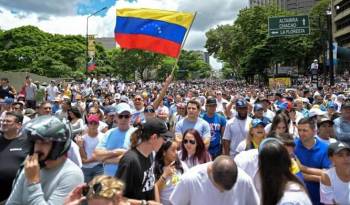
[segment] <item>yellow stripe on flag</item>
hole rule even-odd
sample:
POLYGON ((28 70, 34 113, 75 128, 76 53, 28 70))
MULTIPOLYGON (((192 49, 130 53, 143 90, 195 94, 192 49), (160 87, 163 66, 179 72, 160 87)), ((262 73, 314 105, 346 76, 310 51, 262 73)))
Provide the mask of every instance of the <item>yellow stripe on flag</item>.
POLYGON ((164 10, 150 9, 143 8, 141 9, 129 8, 125 8, 123 9, 117 9, 117 16, 128 17, 132 17, 146 19, 165 21, 166 22, 176 24, 184 27, 187 29, 189 28, 193 20, 195 14, 184 12, 168 11, 164 10))

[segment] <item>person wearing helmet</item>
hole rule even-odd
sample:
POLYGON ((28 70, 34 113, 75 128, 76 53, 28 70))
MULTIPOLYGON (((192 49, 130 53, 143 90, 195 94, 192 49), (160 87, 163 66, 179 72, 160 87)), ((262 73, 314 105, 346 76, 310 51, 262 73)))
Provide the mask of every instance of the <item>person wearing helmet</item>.
POLYGON ((31 145, 30 153, 26 158, 24 162, 24 167, 20 172, 18 177, 15 181, 15 185, 9 198, 6 204, 24 204, 28 205, 41 204, 50 204, 52 205, 61 204, 66 196, 78 185, 84 182, 83 174, 80 168, 67 158, 67 151, 69 150, 71 143, 71 130, 68 123, 63 122, 55 116, 46 116, 48 115, 38 117, 28 122, 23 131, 31 145))

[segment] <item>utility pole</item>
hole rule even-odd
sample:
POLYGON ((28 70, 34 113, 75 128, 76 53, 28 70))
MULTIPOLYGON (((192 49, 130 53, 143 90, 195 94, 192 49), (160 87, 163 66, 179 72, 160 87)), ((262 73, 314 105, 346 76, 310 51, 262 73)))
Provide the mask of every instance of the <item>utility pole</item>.
POLYGON ((332 10, 330 7, 327 11, 327 16, 328 30, 329 34, 328 38, 329 56, 329 72, 330 84, 332 87, 335 83, 334 74, 334 70, 333 53, 333 43, 332 18, 332 10))
POLYGON ((107 9, 107 7, 103 7, 103 8, 93 13, 88 16, 87 15, 86 28, 86 57, 85 55, 86 63, 86 73, 88 73, 88 64, 89 60, 88 47, 88 32, 89 18, 99 13, 100 12, 101 12, 106 9, 107 9))

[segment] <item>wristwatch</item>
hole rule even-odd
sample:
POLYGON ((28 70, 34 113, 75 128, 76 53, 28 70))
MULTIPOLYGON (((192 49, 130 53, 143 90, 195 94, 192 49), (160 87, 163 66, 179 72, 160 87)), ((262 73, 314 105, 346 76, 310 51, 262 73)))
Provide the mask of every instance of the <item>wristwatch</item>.
POLYGON ((141 200, 141 205, 148 205, 148 202, 145 200, 141 200))

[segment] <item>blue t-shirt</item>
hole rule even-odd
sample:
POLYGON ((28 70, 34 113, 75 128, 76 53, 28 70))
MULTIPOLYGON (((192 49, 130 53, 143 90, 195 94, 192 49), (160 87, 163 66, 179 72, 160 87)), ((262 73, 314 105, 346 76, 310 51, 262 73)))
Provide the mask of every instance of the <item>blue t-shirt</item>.
MULTIPOLYGON (((113 150, 118 148, 125 149, 129 149, 131 135, 134 131, 136 129, 131 127, 125 132, 119 130, 119 128, 114 128, 108 131, 102 139, 97 146, 97 148, 99 148, 107 150, 113 150)), ((115 174, 118 168, 118 164, 104 164, 104 174, 110 176, 115 176, 115 174)))
MULTIPOLYGON (((325 143, 320 141, 319 139, 315 138, 315 142, 314 146, 310 149, 307 149, 302 143, 300 139, 296 139, 295 143, 296 145, 294 150, 295 154, 298 158, 301 163, 302 164, 308 167, 322 169, 326 169, 330 168, 331 164, 331 163, 328 157, 328 145, 325 143)), ((320 201, 320 186, 319 182, 313 182, 304 180, 307 188, 310 195, 311 200, 314 205, 321 204, 320 201)))
POLYGON ((209 150, 208 150, 212 157, 215 157, 221 154, 221 141, 222 137, 221 128, 226 126, 226 119, 220 115, 216 113, 215 113, 213 117, 209 118, 207 114, 204 114, 203 119, 208 122, 210 127, 211 139, 210 143, 209 150))
POLYGON ((193 128, 198 131, 200 135, 202 138, 203 139, 207 137, 210 137, 210 127, 208 123, 204 120, 200 118, 197 118, 197 120, 195 122, 191 121, 186 118, 180 120, 176 125, 175 133, 181 133, 182 135, 184 134, 186 130, 193 128))

